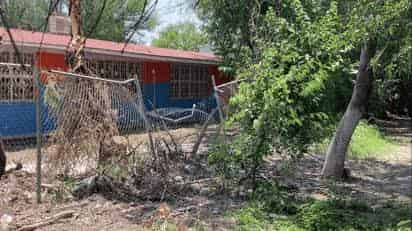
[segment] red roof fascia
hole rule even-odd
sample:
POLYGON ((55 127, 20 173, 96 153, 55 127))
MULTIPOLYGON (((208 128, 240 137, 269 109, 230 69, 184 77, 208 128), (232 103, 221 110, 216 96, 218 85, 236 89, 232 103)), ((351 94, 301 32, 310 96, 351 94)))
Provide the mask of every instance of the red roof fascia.
MULTIPOLYGON (((128 44, 123 52, 139 55, 155 56, 160 57, 170 58, 185 59, 202 61, 219 62, 220 60, 218 57, 212 54, 200 52, 183 51, 171 49, 162 48, 133 44, 128 44)), ((40 44, 43 40, 42 44, 47 45, 63 47, 67 47, 71 37, 67 35, 61 35, 49 33, 36 32, 17 29, 10 29, 13 37, 18 46, 26 44, 40 44)), ((109 41, 93 39, 87 39, 86 44, 86 48, 100 50, 104 51, 119 52, 119 56, 124 46, 124 43, 120 43, 109 41)), ((0 27, 0 35, 3 41, 9 41, 10 39, 4 27, 0 27)))

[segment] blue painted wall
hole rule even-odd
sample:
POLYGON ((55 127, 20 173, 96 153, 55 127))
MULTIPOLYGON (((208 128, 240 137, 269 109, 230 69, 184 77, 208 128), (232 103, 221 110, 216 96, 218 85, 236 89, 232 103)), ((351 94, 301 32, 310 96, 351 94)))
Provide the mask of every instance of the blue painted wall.
POLYGON ((3 137, 31 136, 35 134, 36 129, 35 112, 35 104, 32 102, 0 102, 0 135, 3 137))
MULTIPOLYGON (((34 136, 36 132, 36 108, 34 102, 0 102, 0 136, 5 137, 17 137, 34 136)), ((197 109, 209 112, 216 107, 216 102, 212 95, 208 97, 196 99, 176 99, 170 98, 170 83, 159 83, 155 84, 143 84, 143 92, 145 105, 148 110, 167 108, 192 108, 195 103, 197 109)), ((117 106, 119 118, 118 124, 122 127, 129 126, 133 128, 141 126, 142 122, 138 109, 132 104, 122 104, 117 106)), ((48 114, 48 110, 46 105, 42 105, 42 116, 41 120, 42 124, 42 132, 46 133, 53 130, 55 127, 55 118, 48 114)))
POLYGON ((181 99, 175 99, 170 97, 171 87, 171 83, 160 83, 156 84, 143 84, 143 92, 145 103, 145 105, 148 110, 152 110, 154 108, 158 109, 163 108, 171 107, 180 108, 192 108, 195 103, 198 108, 207 111, 209 111, 216 107, 216 102, 212 94, 208 97, 203 98, 181 99))

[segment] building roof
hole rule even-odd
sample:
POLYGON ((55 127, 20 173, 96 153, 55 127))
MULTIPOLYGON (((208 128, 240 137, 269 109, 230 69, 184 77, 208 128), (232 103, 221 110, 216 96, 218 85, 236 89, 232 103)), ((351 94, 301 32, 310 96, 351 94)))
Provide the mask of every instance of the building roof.
MULTIPOLYGON (((212 54, 203 52, 182 51, 173 49, 160 48, 129 43, 124 50, 123 55, 121 52, 124 46, 124 43, 120 43, 109 41, 93 39, 86 39, 86 49, 98 53, 110 53, 110 55, 127 56, 131 56, 145 59, 170 60, 192 62, 197 63, 195 62, 217 63, 220 59, 216 56, 212 54)), ((39 47, 40 43, 42 43, 42 47, 44 48, 65 50, 70 42, 70 36, 48 33, 36 32, 25 30, 15 29, 11 29, 11 32, 15 41, 18 46, 24 46, 39 47)), ((10 39, 5 28, 0 27, 0 31, 1 43, 10 42, 10 39)))

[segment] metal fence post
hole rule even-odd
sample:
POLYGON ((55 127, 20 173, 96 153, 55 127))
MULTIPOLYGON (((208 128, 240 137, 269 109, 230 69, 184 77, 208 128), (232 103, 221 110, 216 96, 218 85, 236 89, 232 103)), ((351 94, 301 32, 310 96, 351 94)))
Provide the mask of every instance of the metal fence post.
POLYGON ((146 116, 146 109, 144 104, 144 100, 141 86, 138 78, 135 79, 137 98, 138 96, 138 109, 141 114, 144 121, 146 132, 148 133, 149 143, 152 153, 157 160, 157 156, 155 146, 153 140, 152 131, 152 127, 147 117, 146 116))
POLYGON ((42 149, 41 134, 41 97, 40 86, 41 88, 40 81, 40 73, 39 69, 35 65, 34 70, 34 76, 36 84, 36 98, 35 96, 36 102, 36 146, 37 152, 36 173, 36 195, 37 203, 40 204, 41 202, 41 176, 42 176, 41 172, 42 166, 41 168, 42 160, 42 152, 41 147, 42 149))
POLYGON ((219 119, 220 121, 218 131, 218 135, 223 128, 224 141, 225 140, 226 142, 226 132, 224 126, 224 114, 222 108, 222 106, 220 100, 216 83, 214 74, 213 76, 212 74, 212 80, 214 95, 216 102, 219 114, 219 119))

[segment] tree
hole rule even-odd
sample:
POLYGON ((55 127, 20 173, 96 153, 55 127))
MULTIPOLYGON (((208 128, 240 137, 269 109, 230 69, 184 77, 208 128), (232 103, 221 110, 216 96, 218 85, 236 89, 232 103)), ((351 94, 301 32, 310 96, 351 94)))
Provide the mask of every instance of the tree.
MULTIPOLYGON (((236 68, 239 78, 251 80, 241 84, 239 92, 231 101, 233 111, 232 121, 240 125, 240 133, 232 147, 234 154, 230 155, 225 154, 220 156, 225 160, 229 160, 232 169, 243 168, 247 174, 245 178, 254 179, 266 156, 275 152, 289 155, 289 157, 298 157, 305 152, 311 143, 317 142, 327 135, 325 128, 329 127, 335 111, 334 99, 330 99, 330 92, 338 89, 334 81, 347 74, 352 61, 344 56, 349 44, 344 33, 344 27, 339 22, 338 8, 337 4, 330 4, 326 9, 321 9, 316 13, 312 13, 312 9, 317 5, 305 6, 299 1, 290 1, 281 14, 273 8, 268 9, 259 17, 259 22, 256 26, 256 36, 253 40, 257 47, 253 49, 256 53, 251 52, 248 58, 236 60, 240 65, 236 68)), ((217 157, 218 162, 224 162, 217 157)), ((225 42, 230 43, 231 39, 225 42)))
MULTIPOLYGON (((145 4, 149 5, 155 1, 135 0, 108 0, 104 1, 86 0, 82 0, 82 18, 86 19, 83 23, 82 28, 87 37, 120 42, 125 42, 127 37, 133 30, 133 22, 138 21, 145 4), (96 24, 97 20, 99 23, 96 24)), ((145 18, 139 25, 139 31, 144 30, 150 30, 154 28, 157 22, 154 14, 150 14, 149 18, 145 18)))
POLYGON ((236 69, 244 64, 243 61, 247 59, 252 58, 257 51, 258 47, 256 43, 255 36, 263 15, 268 7, 264 9, 261 8, 262 4, 266 4, 266 0, 251 1, 247 0, 230 1, 230 0, 217 1, 211 0, 195 0, 195 4, 198 8, 198 12, 202 20, 206 22, 205 29, 217 55, 223 56, 223 62, 222 66, 231 74, 235 74, 236 69))
MULTIPOLYGON (((342 178, 344 171, 344 167, 346 155, 351 138, 361 118, 365 116, 367 112, 369 97, 376 78, 383 77, 378 74, 390 76, 399 72, 399 70, 387 70, 383 72, 380 70, 385 70, 387 66, 393 66, 394 62, 398 63, 401 56, 406 51, 411 49, 412 33, 412 2, 408 0, 399 1, 358 1, 351 12, 350 25, 351 25, 350 32, 356 34, 364 44, 362 48, 357 76, 351 100, 338 126, 334 136, 328 148, 324 165, 322 171, 322 175, 327 178, 342 178)), ((412 59, 409 55, 400 59, 403 64, 398 68, 401 70, 409 69, 409 75, 411 74, 410 64, 412 59)))
MULTIPOLYGON (((18 28, 32 30, 41 30, 44 24, 44 19, 46 18, 49 5, 48 0, 21 0, 17 1, 13 0, 5 0, 7 1, 2 1, 0 5, 7 16, 8 25, 12 28, 18 28)), ((0 22, 0 26, 4 26, 2 22, 0 22)))
POLYGON ((325 177, 342 177, 347 148, 354 130, 368 110, 368 98, 376 79, 392 76, 399 78, 403 75, 410 75, 411 51, 411 0, 373 1, 366 0, 338 1, 283 0, 279 1, 232 1, 228 0, 214 1, 202 0, 199 5, 201 14, 205 20, 208 33, 220 55, 239 77, 255 80, 241 85, 239 94, 232 101, 235 112, 232 120, 241 124, 241 132, 234 148, 236 150, 235 161, 246 163, 250 161, 257 163, 262 162, 262 157, 275 151, 292 154, 304 152, 309 145, 328 133, 328 128, 333 127, 340 113, 345 112, 329 148, 323 173, 325 177), (353 77, 356 77, 353 93, 349 88, 353 77), (348 108, 343 112, 348 102, 348 108))
MULTIPOLYGON (((133 24, 139 17, 143 10, 144 4, 151 5, 157 1, 133 0, 103 0, 99 1, 91 0, 82 0, 81 14, 82 18, 87 18, 82 24, 82 29, 87 37, 92 38, 121 42, 126 41, 128 34, 134 31, 133 24)), ((10 27, 39 31, 43 31, 45 24, 45 20, 48 14, 50 6, 54 6, 55 0, 20 0, 18 1, 4 1, 2 5, 6 14, 10 27)), ((156 19, 154 14, 150 14, 149 17, 144 19, 139 25, 139 30, 151 30, 156 24, 156 19)), ((69 4, 69 0, 58 0, 62 6, 63 11, 67 11, 69 4)))
POLYGON ((207 39, 205 35, 197 28, 195 24, 191 23, 179 23, 181 24, 172 25, 168 26, 161 31, 159 37, 153 41, 153 45, 158 47, 178 49, 181 50, 185 50, 198 51, 202 46, 207 44, 207 39))

